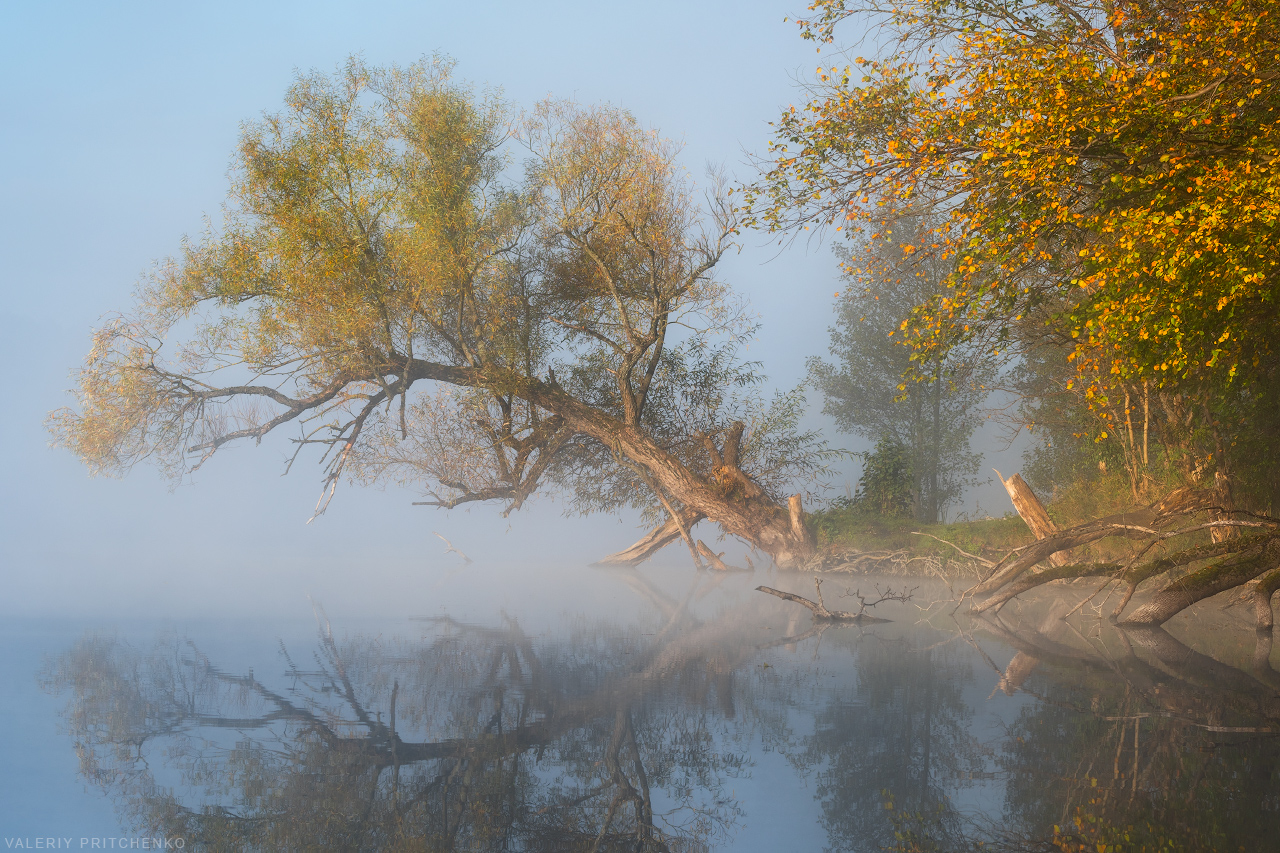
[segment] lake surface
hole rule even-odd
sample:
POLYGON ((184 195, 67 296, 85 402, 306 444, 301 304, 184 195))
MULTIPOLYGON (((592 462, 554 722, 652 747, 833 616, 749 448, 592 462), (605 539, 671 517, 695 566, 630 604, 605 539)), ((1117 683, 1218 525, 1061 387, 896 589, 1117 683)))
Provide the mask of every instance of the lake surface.
MULTIPOLYGON (((1166 631, 1122 632, 1047 598, 982 622, 950 617, 946 587, 915 580, 913 601, 876 607, 887 623, 818 628, 803 608, 754 591, 761 582, 813 598, 812 578, 642 570, 585 570, 547 589, 533 577, 472 573, 439 585, 429 603, 395 601, 385 618, 343 615, 342 601, 306 601, 271 619, 11 620, 0 635, 7 684, 3 838, 11 850, 68 838, 64 850, 152 843, 207 850, 489 850, 574 851, 1090 849, 1129 838, 1129 849, 1276 850, 1280 827, 1280 677, 1271 666, 1271 642, 1215 606, 1193 633, 1186 618, 1166 631)), ((903 589, 903 578, 829 578, 822 588, 829 606, 847 608, 846 590, 903 589)), ((1088 592, 1067 589, 1060 600, 1073 604, 1088 592)))

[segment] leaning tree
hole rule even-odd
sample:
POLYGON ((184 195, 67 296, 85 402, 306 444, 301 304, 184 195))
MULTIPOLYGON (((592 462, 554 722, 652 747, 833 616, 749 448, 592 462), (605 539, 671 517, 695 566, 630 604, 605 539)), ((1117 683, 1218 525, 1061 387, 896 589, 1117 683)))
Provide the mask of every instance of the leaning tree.
POLYGON ((798 495, 788 498, 789 484, 820 469, 827 452, 815 435, 797 430, 798 395, 762 401, 756 367, 735 355, 753 330, 733 293, 714 273, 738 226, 715 177, 703 203, 677 162, 678 148, 619 110, 548 102, 517 122, 499 100, 452 81, 445 60, 379 71, 354 60, 336 75, 304 74, 289 90, 283 111, 246 126, 233 165, 233 186, 221 225, 189 243, 140 287, 134 310, 101 327, 79 378, 78 405, 52 415, 54 435, 98 473, 122 473, 146 458, 178 478, 224 447, 294 428, 295 455, 316 449, 326 469, 319 514, 343 478, 411 482, 442 508, 480 500, 504 501, 508 513, 541 488, 561 489, 584 511, 640 506, 662 525, 614 561, 639 561, 681 536, 699 561, 690 526, 707 518, 786 565, 799 565, 815 552, 798 495), (519 176, 511 150, 523 151, 519 176))

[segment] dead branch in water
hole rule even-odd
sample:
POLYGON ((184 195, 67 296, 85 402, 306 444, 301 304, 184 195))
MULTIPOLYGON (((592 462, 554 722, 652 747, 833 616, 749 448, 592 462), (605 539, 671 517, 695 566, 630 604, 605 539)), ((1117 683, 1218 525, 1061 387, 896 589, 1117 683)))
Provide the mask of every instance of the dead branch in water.
POLYGON ((800 596, 765 586, 758 586, 757 590, 800 604, 811 611, 815 620, 826 622, 883 623, 891 620, 872 616, 865 611, 869 608, 886 601, 909 602, 915 589, 897 592, 890 588, 882 592, 877 585, 878 599, 869 602, 858 590, 850 591, 846 590, 845 597, 857 597, 860 602, 860 610, 855 613, 837 610, 831 610, 826 607, 821 592, 822 579, 814 578, 817 602, 800 596))

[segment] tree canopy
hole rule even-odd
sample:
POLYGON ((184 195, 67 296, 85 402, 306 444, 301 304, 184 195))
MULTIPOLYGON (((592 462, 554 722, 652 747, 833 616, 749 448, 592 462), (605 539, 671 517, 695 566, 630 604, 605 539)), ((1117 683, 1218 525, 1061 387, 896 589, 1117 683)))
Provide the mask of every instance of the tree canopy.
POLYGON ((883 206, 923 197, 941 199, 950 217, 929 250, 955 260, 949 291, 918 310, 911 325, 922 353, 948 346, 959 337, 985 336, 994 349, 1011 344, 1013 325, 1034 314, 1050 314, 1073 341, 1072 356, 1085 374, 1169 382, 1208 377, 1225 381, 1276 356, 1270 330, 1276 322, 1278 187, 1280 28, 1273 4, 1259 0, 1196 2, 1192 0, 885 0, 815 0, 801 26, 805 37, 827 44, 846 18, 870 25, 876 54, 820 70, 811 102, 785 111, 777 124, 770 171, 746 195, 754 220, 779 229, 814 223, 853 224, 880 236, 883 206))
POLYGON ((1119 447, 1136 505, 1131 512, 1048 536, 965 595, 986 595, 1013 584, 980 607, 994 607, 1052 578, 1098 575, 1128 582, 1118 619, 1139 583, 1165 576, 1165 588, 1126 619, 1156 625, 1198 600, 1256 579, 1260 626, 1276 582, 1275 519, 1264 516, 1276 502, 1280 358, 1274 342, 1279 279, 1280 33, 1273 4, 1254 0, 940 0, 814 0, 800 31, 821 46, 835 43, 837 32, 862 24, 869 55, 819 69, 808 102, 781 114, 763 176, 743 194, 747 221, 780 231, 833 226, 863 234, 847 266, 855 274, 887 264, 901 274, 940 261, 951 268, 943 291, 917 305, 902 329, 913 350, 916 380, 958 347, 977 346, 1006 359, 1012 390, 1026 394, 1023 417, 1051 417, 1050 442, 1112 442, 1119 447), (1207 532, 1209 545, 1168 552, 1147 566, 1090 562, 1052 567, 1021 578, 1037 562, 1109 536, 1145 538, 1137 554, 1207 532), (941 217, 928 240, 901 241, 893 226, 899 211, 923 204, 941 217), (1149 466, 1182 467, 1181 487, 1153 502, 1149 466), (1234 483, 1242 478, 1251 496, 1241 505, 1234 483))
POLYGON ((736 354, 752 330, 730 288, 713 274, 738 226, 714 176, 704 202, 677 162, 678 147, 621 110, 548 101, 521 118, 497 98, 453 81, 449 62, 438 59, 403 68, 374 69, 354 60, 334 75, 302 74, 287 94, 284 109, 246 126, 233 166, 232 192, 222 220, 143 282, 133 312, 113 318, 97 333, 79 384, 79 406, 52 415, 54 433, 97 473, 121 473, 147 458, 178 478, 229 444, 294 427, 297 452, 318 447, 327 468, 320 513, 343 476, 412 482, 441 507, 473 500, 502 500, 513 510, 542 486, 562 489, 585 511, 636 504, 667 520, 669 542, 706 517, 786 563, 805 560, 814 548, 789 485, 820 470, 824 451, 816 436, 795 429, 800 398, 783 394, 772 406, 760 399, 758 370, 736 354), (511 148, 523 151, 523 177, 514 177, 511 148))

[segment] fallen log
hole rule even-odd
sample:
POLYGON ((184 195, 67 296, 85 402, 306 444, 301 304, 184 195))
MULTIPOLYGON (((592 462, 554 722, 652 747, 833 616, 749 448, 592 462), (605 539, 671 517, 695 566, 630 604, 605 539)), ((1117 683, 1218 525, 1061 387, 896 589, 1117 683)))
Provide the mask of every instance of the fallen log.
POLYGON ((1280 561, 1280 541, 1272 539, 1265 544, 1233 554, 1222 560, 1204 567, 1169 584, 1148 602, 1137 609, 1122 624, 1141 626, 1159 626, 1193 603, 1246 583, 1275 568, 1280 561))
POLYGON ((1270 632, 1274 624, 1274 618, 1271 600, 1275 591, 1280 588, 1280 569, 1276 569, 1260 578, 1254 587, 1253 594, 1256 628, 1259 632, 1270 632))
MULTIPOLYGON (((1030 545, 1012 551, 997 563, 988 577, 965 592, 961 599, 990 595, 1016 579, 1040 562, 1080 546, 1111 537, 1139 540, 1159 538, 1169 526, 1213 505, 1213 495, 1206 491, 1183 487, 1154 503, 1054 532, 1030 545)), ((1211 526, 1243 526, 1264 527, 1279 523, 1272 518, 1255 522, 1241 522, 1222 520, 1210 522, 1211 526)), ((1060 567, 1066 563, 1053 563, 1060 567)))
POLYGON ((1280 519, 1225 510, 1216 504, 1214 493, 1182 487, 1156 503, 1063 530, 1049 529, 1047 516, 1039 517, 1042 508, 1017 475, 1003 481, 1012 495, 1019 494, 1020 507, 1034 533, 1045 534, 1034 543, 1012 551, 996 564, 986 578, 963 593, 960 601, 971 600, 974 613, 995 611, 1010 600, 1041 585, 1057 580, 1109 576, 1125 585, 1125 592, 1110 618, 1128 626, 1159 626, 1198 601, 1251 582, 1258 630, 1270 630, 1273 623, 1271 596, 1280 586, 1280 519), (1138 540, 1140 547, 1127 562, 1065 562, 1060 559, 1069 549, 1110 537, 1138 540), (1163 575, 1174 578, 1126 618, 1121 617, 1140 584, 1163 575), (1194 534, 1204 535, 1207 530, 1212 541, 1139 562, 1154 548, 1194 534), (1243 537, 1237 528, 1251 528, 1253 535, 1243 537), (1048 561, 1049 565, 1032 572, 1033 567, 1048 561), (1232 531, 1230 538, 1220 534, 1225 528, 1232 531))

